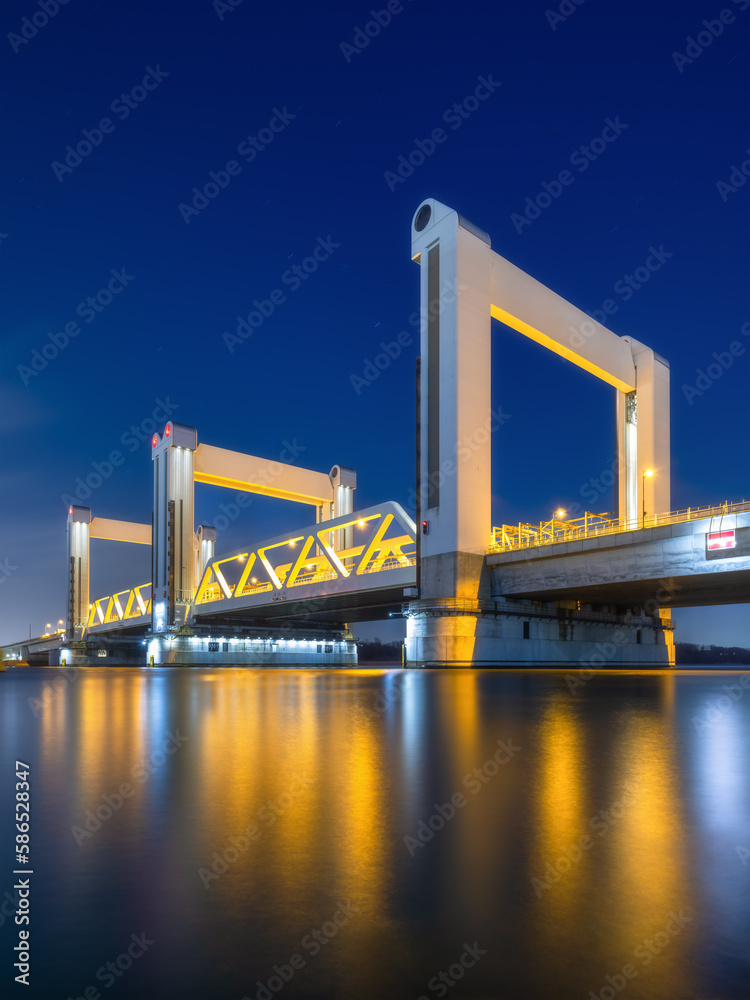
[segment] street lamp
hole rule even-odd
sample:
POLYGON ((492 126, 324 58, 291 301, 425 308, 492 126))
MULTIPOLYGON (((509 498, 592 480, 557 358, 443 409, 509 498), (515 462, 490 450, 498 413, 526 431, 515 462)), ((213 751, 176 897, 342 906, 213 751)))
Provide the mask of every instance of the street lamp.
POLYGON ((651 478, 654 474, 653 470, 647 469, 643 471, 642 480, 642 528, 645 528, 645 518, 646 514, 645 499, 645 482, 646 478, 651 478))
POLYGON ((565 509, 559 508, 555 511, 555 516, 559 519, 560 519, 564 518, 567 512, 565 509))

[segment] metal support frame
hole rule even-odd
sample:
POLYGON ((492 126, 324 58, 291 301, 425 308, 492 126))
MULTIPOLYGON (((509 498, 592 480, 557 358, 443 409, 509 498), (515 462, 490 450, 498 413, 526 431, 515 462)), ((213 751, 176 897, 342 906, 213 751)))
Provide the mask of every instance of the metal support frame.
POLYGON ((487 595, 482 556, 490 534, 490 482, 492 418, 490 374, 491 318, 495 318, 615 387, 618 437, 619 517, 637 526, 638 510, 635 483, 642 467, 656 470, 648 483, 646 501, 649 510, 670 510, 669 363, 634 338, 618 336, 492 250, 489 236, 453 210, 433 199, 426 199, 418 208, 412 220, 412 259, 421 264, 421 492, 421 516, 429 520, 429 533, 421 541, 421 594, 426 598, 452 597, 481 599, 487 595), (470 441, 469 455, 462 455, 462 445, 470 441))

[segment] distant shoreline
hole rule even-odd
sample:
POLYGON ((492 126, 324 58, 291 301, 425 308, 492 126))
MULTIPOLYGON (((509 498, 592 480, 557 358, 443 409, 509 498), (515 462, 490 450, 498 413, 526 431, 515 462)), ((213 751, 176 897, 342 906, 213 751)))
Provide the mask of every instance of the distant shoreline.
MULTIPOLYGON (((675 643, 676 667, 708 666, 733 667, 750 666, 750 649, 740 647, 706 646, 689 643, 675 643)), ((387 643, 376 641, 357 642, 359 663, 401 663, 401 641, 395 640, 387 643)))

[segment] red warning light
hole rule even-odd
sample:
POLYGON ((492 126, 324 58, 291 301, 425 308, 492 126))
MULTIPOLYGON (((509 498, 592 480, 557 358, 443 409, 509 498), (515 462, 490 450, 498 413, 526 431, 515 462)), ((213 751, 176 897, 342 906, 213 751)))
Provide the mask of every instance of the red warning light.
POLYGON ((171 435, 171 423, 166 424, 165 432, 165 436, 168 437, 171 435))
POLYGON ((72 515, 73 508, 71 505, 69 508, 68 514, 71 515, 72 515))
POLYGON ((427 536, 429 528, 429 524, 427 520, 423 520, 425 521, 422 521, 422 534, 427 536))
POLYGON ((158 435, 154 434, 152 438, 152 448, 156 447, 158 443, 158 435))

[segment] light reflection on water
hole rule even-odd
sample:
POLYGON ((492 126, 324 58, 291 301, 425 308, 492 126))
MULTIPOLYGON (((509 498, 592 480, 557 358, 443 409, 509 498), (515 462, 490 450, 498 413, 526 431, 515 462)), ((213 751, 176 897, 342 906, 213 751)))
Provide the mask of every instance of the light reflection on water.
POLYGON ((561 671, 477 671, 143 670, 111 667, 80 670, 62 689, 41 692, 60 672, 27 667, 0 674, 4 802, 12 796, 12 761, 23 758, 32 765, 33 956, 31 998, 79 997, 91 985, 107 997, 188 1000, 252 997, 296 952, 304 963, 273 997, 380 1000, 441 996, 440 975, 475 941, 486 953, 447 990, 448 997, 529 1000, 588 998, 624 981, 624 998, 699 1000, 747 997, 750 861, 741 848, 750 849, 750 689, 700 720, 743 675, 712 672, 604 673, 571 694, 561 671), (155 943, 106 990, 96 973, 142 931, 155 943), (516 749, 504 763, 490 765, 499 743, 516 749))

